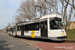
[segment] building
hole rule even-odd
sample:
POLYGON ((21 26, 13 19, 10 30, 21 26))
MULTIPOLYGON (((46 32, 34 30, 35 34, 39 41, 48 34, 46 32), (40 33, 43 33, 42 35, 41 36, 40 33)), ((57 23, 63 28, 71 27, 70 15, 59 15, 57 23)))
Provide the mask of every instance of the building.
MULTIPOLYGON (((70 26, 68 24, 67 29, 75 29, 75 22, 71 22, 70 26)), ((65 26, 65 25, 64 25, 65 26)), ((65 28, 65 27, 64 27, 65 28)))

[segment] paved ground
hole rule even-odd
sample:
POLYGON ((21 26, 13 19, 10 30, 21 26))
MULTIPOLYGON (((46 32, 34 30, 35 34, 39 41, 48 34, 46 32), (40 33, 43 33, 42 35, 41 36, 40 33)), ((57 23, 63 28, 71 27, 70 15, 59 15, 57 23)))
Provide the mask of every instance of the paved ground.
MULTIPOLYGON (((75 43, 71 43, 59 42, 55 42, 48 40, 40 39, 36 39, 26 38, 22 38, 18 37, 20 38, 15 38, 13 37, 15 39, 19 39, 19 40, 27 43, 35 46, 42 49, 43 50, 75 50, 75 43)), ((9 36, 11 37, 13 36, 9 36)))
POLYGON ((11 37, 5 34, 2 34, 0 31, 0 50, 36 50, 36 48, 34 48, 22 42, 11 37))
POLYGON ((59 43, 49 43, 45 42, 42 42, 34 44, 36 46, 43 49, 44 50, 75 50, 75 44, 71 44, 59 43))

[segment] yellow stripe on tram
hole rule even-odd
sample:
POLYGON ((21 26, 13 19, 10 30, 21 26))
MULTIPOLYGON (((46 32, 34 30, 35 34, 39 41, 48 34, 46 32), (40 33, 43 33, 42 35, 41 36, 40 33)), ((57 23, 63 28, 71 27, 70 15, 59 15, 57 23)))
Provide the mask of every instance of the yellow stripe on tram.
POLYGON ((31 38, 35 38, 35 31, 32 31, 31 38))
POLYGON ((63 36, 65 36, 65 33, 63 31, 63 36))

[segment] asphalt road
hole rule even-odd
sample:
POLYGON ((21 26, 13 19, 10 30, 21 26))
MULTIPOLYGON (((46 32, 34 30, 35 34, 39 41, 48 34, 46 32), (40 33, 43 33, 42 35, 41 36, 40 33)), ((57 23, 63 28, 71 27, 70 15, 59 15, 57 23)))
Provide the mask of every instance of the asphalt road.
POLYGON ((30 46, 22 42, 11 37, 6 35, 7 34, 4 34, 0 32, 0 50, 37 50, 37 49, 30 46))

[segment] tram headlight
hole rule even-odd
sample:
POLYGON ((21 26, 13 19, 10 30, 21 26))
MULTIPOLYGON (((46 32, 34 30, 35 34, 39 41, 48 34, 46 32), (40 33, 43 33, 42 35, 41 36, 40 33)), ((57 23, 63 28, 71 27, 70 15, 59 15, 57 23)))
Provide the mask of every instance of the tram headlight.
POLYGON ((66 36, 65 31, 60 31, 62 32, 62 36, 66 36))

